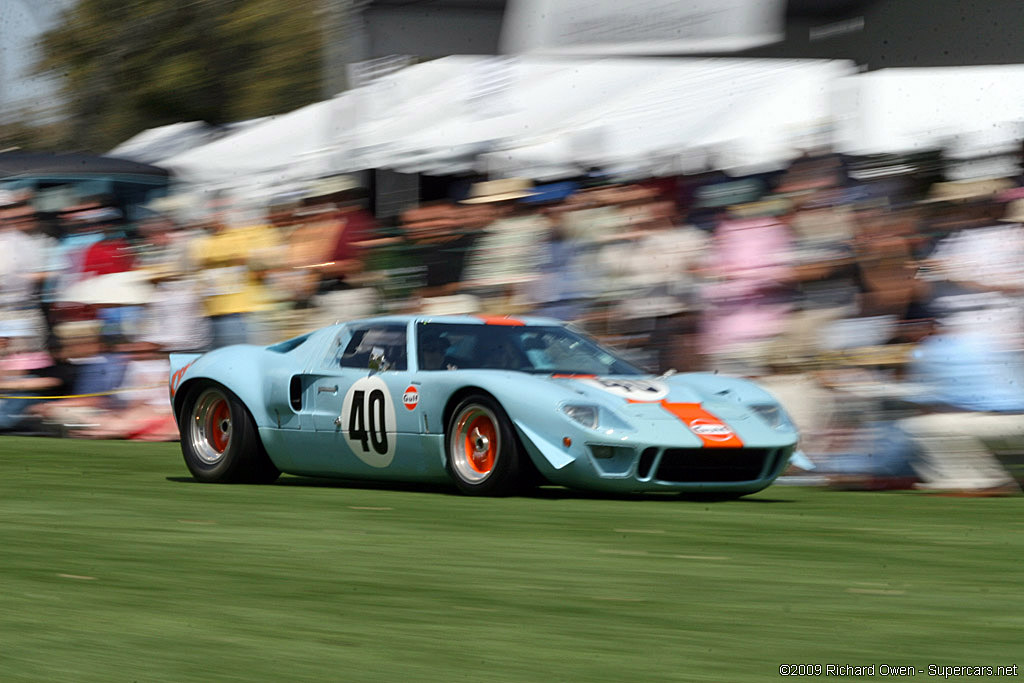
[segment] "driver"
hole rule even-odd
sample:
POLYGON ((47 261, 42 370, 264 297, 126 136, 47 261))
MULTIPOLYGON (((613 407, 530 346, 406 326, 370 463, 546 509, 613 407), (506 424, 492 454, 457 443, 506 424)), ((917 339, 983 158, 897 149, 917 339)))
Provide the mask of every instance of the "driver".
POLYGON ((452 370, 457 368, 446 354, 449 347, 448 341, 437 330, 421 330, 419 337, 420 359, 420 370, 440 370, 445 369, 452 370))

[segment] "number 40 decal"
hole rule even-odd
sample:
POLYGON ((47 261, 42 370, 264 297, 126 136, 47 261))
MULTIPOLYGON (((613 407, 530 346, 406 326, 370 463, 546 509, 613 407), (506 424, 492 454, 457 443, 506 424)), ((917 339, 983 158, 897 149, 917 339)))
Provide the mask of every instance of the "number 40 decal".
POLYGON ((388 466, 393 459, 395 448, 393 434, 396 428, 396 421, 393 401, 384 382, 378 377, 371 376, 356 381, 347 392, 342 406, 341 423, 344 438, 355 456, 369 465, 382 468, 388 466))
POLYGON ((348 438, 353 441, 359 441, 364 453, 369 451, 368 442, 372 445, 373 451, 379 454, 387 453, 388 448, 387 431, 387 424, 385 412, 385 393, 378 388, 370 391, 364 407, 365 391, 355 391, 349 416, 348 429, 348 438))

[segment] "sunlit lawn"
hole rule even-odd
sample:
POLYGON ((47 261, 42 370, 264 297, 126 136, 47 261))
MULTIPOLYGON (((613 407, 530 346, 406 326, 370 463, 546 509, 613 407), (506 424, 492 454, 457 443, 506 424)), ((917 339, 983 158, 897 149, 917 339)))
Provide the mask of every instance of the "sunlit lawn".
POLYGON ((1024 580, 1024 498, 966 499, 911 493, 844 493, 776 486, 739 502, 697 503, 672 498, 614 499, 545 487, 536 496, 493 500, 460 497, 446 490, 346 485, 289 477, 266 487, 201 485, 189 480, 177 446, 0 437, 0 681, 588 681, 755 681, 777 679, 779 664, 973 665, 1024 664, 1024 580))

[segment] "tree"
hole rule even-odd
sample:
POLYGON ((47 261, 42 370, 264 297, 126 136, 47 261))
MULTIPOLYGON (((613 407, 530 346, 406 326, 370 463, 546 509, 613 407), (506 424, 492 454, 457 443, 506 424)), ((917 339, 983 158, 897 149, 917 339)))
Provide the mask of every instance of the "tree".
POLYGON ((40 151, 61 151, 61 141, 66 137, 66 121, 54 116, 52 112, 30 106, 24 106, 0 122, 0 152, 15 149, 30 149, 40 151))
POLYGON ((320 99, 321 41, 317 11, 321 0, 80 0, 63 14, 58 26, 43 36, 43 56, 36 71, 61 77, 62 107, 70 122, 67 146, 98 152, 106 150, 144 129, 180 121, 199 120, 220 124, 289 111, 320 99))

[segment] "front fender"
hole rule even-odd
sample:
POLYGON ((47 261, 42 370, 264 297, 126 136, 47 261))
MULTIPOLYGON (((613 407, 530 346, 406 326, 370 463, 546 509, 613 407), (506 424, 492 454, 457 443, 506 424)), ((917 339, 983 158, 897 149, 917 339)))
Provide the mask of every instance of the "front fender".
POLYGON ((576 436, 577 432, 566 420, 559 408, 561 403, 572 399, 575 395, 572 391, 537 378, 518 373, 492 370, 481 370, 462 375, 449 389, 447 403, 452 404, 467 390, 481 390, 491 395, 500 403, 512 422, 527 454, 541 473, 550 476, 574 462, 581 454, 577 448, 568 448, 561 441, 564 435, 576 436))

